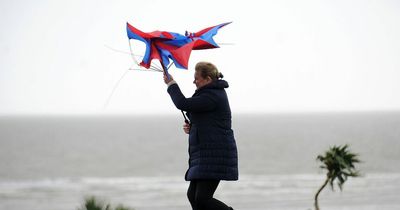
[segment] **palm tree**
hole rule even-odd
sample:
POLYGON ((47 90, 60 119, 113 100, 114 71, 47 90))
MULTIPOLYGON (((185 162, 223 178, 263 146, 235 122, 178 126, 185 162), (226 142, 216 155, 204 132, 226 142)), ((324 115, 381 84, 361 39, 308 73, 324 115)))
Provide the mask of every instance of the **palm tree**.
POLYGON ((331 147, 328 151, 326 151, 324 155, 318 155, 316 159, 322 162, 320 168, 328 170, 326 179, 322 186, 319 189, 315 195, 315 209, 319 210, 318 199, 319 194, 325 187, 329 182, 333 191, 333 186, 335 179, 341 191, 343 186, 348 177, 359 177, 359 172, 355 170, 354 163, 359 163, 360 161, 357 154, 352 153, 348 150, 348 146, 347 144, 343 146, 335 146, 331 147))

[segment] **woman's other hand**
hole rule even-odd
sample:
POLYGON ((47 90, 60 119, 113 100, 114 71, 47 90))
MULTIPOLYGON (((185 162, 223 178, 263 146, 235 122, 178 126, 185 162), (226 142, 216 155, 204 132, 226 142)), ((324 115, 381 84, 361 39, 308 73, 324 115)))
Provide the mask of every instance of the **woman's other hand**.
POLYGON ((190 130, 190 124, 189 123, 185 123, 183 126, 183 129, 186 134, 189 134, 190 130))

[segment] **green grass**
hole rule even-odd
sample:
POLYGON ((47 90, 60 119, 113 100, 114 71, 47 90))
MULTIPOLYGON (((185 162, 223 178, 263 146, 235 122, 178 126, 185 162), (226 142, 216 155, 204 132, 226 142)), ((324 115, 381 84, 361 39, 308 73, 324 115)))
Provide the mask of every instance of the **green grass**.
POLYGON ((81 206, 83 207, 78 208, 78 210, 135 210, 132 208, 126 207, 121 204, 117 205, 114 209, 110 204, 106 204, 105 202, 101 201, 93 196, 92 196, 85 198, 85 203, 81 206))

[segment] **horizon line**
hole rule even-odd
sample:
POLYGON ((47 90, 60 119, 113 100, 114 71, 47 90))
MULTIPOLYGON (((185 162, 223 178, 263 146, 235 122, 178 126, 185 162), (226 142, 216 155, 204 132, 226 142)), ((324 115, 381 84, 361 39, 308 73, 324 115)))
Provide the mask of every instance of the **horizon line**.
MULTIPOLYGON (((143 113, 135 112, 107 112, 103 113, 95 112, 41 112, 27 112, 25 113, 0 113, 0 117, 53 117, 51 116, 58 117, 62 116, 66 117, 85 116, 99 117, 116 116, 120 117, 127 116, 125 117, 140 116, 171 116, 180 115, 180 112, 163 112, 151 113, 147 112, 143 113)), ((232 116, 241 115, 291 115, 324 114, 374 114, 382 113, 380 114, 391 113, 400 113, 400 109, 398 110, 327 110, 305 111, 271 111, 249 112, 232 112, 232 116)))

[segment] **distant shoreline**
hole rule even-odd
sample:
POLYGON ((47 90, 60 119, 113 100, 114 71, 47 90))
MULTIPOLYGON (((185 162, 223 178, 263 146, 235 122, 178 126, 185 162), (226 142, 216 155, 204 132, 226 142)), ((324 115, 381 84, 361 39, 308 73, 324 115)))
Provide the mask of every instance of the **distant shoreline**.
MULTIPOLYGON (((88 118, 92 117, 95 118, 122 118, 120 117, 127 118, 154 117, 176 117, 178 114, 180 117, 180 112, 178 111, 171 113, 125 113, 127 114, 121 113, 37 113, 5 114, 0 114, 0 119, 5 118, 83 118, 81 117, 88 118)), ((362 110, 358 111, 334 111, 296 112, 258 112, 260 113, 252 112, 232 112, 233 117, 249 117, 272 116, 315 116, 354 115, 387 115, 389 114, 400 115, 400 110, 376 110, 366 111, 362 110)))

